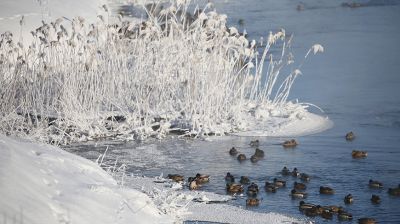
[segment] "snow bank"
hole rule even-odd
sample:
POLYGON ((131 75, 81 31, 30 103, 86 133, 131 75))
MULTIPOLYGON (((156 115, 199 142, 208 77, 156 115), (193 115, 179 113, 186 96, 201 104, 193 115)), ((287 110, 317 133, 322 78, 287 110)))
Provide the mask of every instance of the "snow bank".
POLYGON ((32 224, 53 223, 137 223, 172 223, 173 219, 169 216, 161 213, 148 196, 136 190, 119 187, 113 178, 94 163, 80 157, 73 155, 55 147, 44 145, 40 145, 13 139, 0 135, 0 219, 5 223, 28 223, 32 224))

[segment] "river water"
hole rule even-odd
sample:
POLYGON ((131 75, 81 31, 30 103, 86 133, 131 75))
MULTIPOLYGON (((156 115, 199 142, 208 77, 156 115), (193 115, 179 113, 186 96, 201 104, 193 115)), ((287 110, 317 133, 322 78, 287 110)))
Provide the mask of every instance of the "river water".
MULTIPOLYGON (((107 159, 128 165, 128 172, 150 176, 172 173, 179 173, 188 177, 200 172, 211 175, 211 182, 203 186, 202 190, 226 194, 224 175, 229 171, 237 178, 244 174, 261 187, 258 198, 263 199, 258 207, 245 207, 245 196, 229 203, 260 212, 277 212, 296 217, 304 217, 298 210, 298 200, 292 200, 289 193, 296 179, 292 177, 281 177, 279 171, 285 166, 291 169, 297 167, 300 171, 311 175, 311 181, 307 184, 308 202, 324 205, 340 205, 353 214, 355 224, 358 217, 373 217, 381 223, 400 223, 400 198, 389 196, 387 192, 388 187, 394 187, 400 184, 400 44, 400 1, 359 1, 365 6, 357 8, 341 7, 342 1, 328 1, 312 0, 304 2, 293 0, 249 0, 245 1, 230 0, 218 1, 215 5, 219 12, 226 13, 230 24, 237 26, 240 19, 244 22, 243 26, 251 38, 257 39, 281 28, 294 35, 293 52, 299 63, 307 51, 314 43, 322 44, 325 49, 324 53, 308 59, 302 68, 303 75, 298 78, 291 93, 291 99, 317 104, 334 123, 334 127, 324 132, 308 136, 298 137, 299 146, 293 149, 284 149, 279 143, 287 139, 260 137, 260 148, 265 151, 265 158, 254 164, 249 161, 241 163, 227 153, 233 145, 249 157, 255 151, 248 143, 254 138, 229 136, 204 140, 169 138, 162 140, 149 140, 145 142, 113 143, 114 142, 94 143, 70 147, 66 149, 94 161, 109 146, 107 159), (264 192, 263 188, 265 180, 271 180, 275 177, 286 179, 288 186, 274 194, 264 192), (355 160, 350 157, 353 149, 369 151, 367 159, 355 160), (380 180, 385 186, 381 191, 368 188, 368 179, 380 180), (336 193, 330 196, 319 195, 319 186, 329 186, 335 189, 336 193), (352 205, 344 205, 343 198, 351 192, 355 200, 352 205), (343 136, 349 131, 355 131, 356 139, 349 143, 343 136), (378 205, 371 204, 370 199, 372 194, 380 195, 382 202, 378 205), (300 3, 302 11, 296 9, 300 3)), ((324 221, 320 218, 315 218, 317 222, 338 222, 336 218, 331 221, 324 221)))

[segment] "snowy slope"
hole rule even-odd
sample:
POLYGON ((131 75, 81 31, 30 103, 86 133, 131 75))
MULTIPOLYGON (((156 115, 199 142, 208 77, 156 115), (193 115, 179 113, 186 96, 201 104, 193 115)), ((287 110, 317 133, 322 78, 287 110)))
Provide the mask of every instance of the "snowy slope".
POLYGON ((71 223, 75 224, 88 223, 171 223, 173 219, 166 215, 161 214, 148 196, 136 190, 122 188, 104 171, 94 163, 82 158, 66 152, 56 147, 36 144, 13 139, 0 135, 0 209, 1 219, 6 223, 28 223, 32 224, 53 223, 71 223))

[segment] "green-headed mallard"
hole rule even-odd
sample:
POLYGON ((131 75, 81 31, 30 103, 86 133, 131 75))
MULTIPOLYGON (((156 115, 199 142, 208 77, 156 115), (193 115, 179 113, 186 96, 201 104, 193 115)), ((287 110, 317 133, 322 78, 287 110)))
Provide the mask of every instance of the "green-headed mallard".
POLYGON ((250 196, 256 196, 258 194, 259 190, 259 188, 257 184, 253 183, 252 183, 248 186, 247 190, 247 194, 250 196))
POLYGON ((353 203, 353 198, 352 194, 349 194, 344 197, 344 202, 345 204, 349 204, 353 203))
POLYGON ((314 207, 316 207, 316 206, 315 204, 307 203, 303 202, 305 201, 300 201, 299 204, 299 210, 302 211, 310 209, 314 207))
POLYGON ((233 175, 229 172, 228 171, 225 177, 225 181, 229 183, 231 183, 235 182, 235 179, 233 175))
POLYGON ((235 156, 238 154, 238 150, 234 147, 232 147, 229 152, 230 155, 235 156))
POLYGON ((300 179, 305 182, 309 182, 310 180, 310 176, 309 175, 305 173, 301 173, 300 175, 300 179))
POLYGON ((302 199, 307 197, 307 193, 298 191, 297 192, 294 188, 293 190, 292 188, 290 196, 291 194, 292 198, 295 198, 302 199))
POLYGON ((274 178, 273 181, 276 187, 281 188, 281 187, 285 187, 286 185, 286 181, 280 180, 276 178, 274 178))
POLYGON ((292 176, 295 177, 299 177, 300 175, 300 174, 297 168, 295 167, 291 173, 292 176))
POLYGON ((381 182, 374 180, 370 179, 369 182, 369 187, 372 188, 383 188, 383 184, 381 182))
POLYGON ((339 210, 338 214, 337 216, 340 221, 348 221, 353 219, 353 218, 352 214, 347 212, 343 210, 339 210))
POLYGON ((274 183, 271 183, 267 181, 265 184, 265 188, 266 192, 276 193, 277 188, 278 189, 275 185, 274 183))

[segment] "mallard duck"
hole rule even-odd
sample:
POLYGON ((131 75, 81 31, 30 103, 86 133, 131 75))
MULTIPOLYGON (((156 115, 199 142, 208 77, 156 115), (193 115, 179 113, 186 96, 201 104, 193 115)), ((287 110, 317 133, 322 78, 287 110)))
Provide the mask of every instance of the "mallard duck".
POLYGON ((353 218, 352 214, 347 212, 343 210, 341 210, 337 213, 339 214, 337 215, 339 220, 342 221, 348 221, 353 219, 353 218))
POLYGON ((372 188, 383 188, 383 184, 381 182, 374 180, 370 179, 369 182, 369 187, 372 188))
POLYGON ((196 178, 190 177, 189 180, 189 189, 192 190, 197 190, 200 186, 195 179, 196 178))
POLYGON ((237 158, 240 162, 246 160, 246 156, 243 154, 239 154, 237 158))
POLYGON ((249 184, 250 183, 250 179, 246 176, 241 176, 240 181, 238 181, 242 184, 249 184))
POLYGON ((299 177, 300 175, 300 174, 297 168, 295 167, 291 173, 293 177, 299 177))
POLYGON ((252 183, 248 186, 247 190, 247 194, 251 196, 254 196, 258 194, 259 190, 259 188, 257 184, 253 183, 252 183))
POLYGON ((235 156, 238 154, 238 150, 234 147, 232 147, 229 152, 230 155, 235 156))
POLYGON ((359 220, 358 218, 358 223, 361 224, 375 224, 376 222, 376 220, 372 218, 360 218, 359 220))
POLYGON ((297 190, 293 189, 292 190, 290 196, 291 194, 292 198, 295 198, 302 199, 307 197, 307 193, 303 192, 295 191, 297 190))
POLYGON ((353 203, 353 196, 350 194, 346 195, 344 198, 344 202, 345 204, 349 204, 353 203))
POLYGON ((340 212, 338 211, 342 211, 343 209, 342 207, 334 205, 329 205, 331 206, 324 206, 323 209, 327 209, 336 214, 340 212))
POLYGON ((249 206, 258 206, 260 201, 259 199, 255 198, 250 198, 246 200, 246 205, 249 206))
POLYGON ((265 184, 265 189, 267 192, 276 193, 277 187, 276 188, 275 184, 267 182, 265 184))
POLYGON ((250 159, 251 162, 254 163, 258 162, 260 159, 261 158, 255 155, 252 155, 250 159))
POLYGON ((347 141, 351 141, 354 140, 355 136, 353 132, 351 131, 348 133, 347 133, 345 137, 347 141))
POLYGON ((230 174, 232 173, 228 172, 227 173, 225 177, 226 182, 232 183, 235 182, 234 176, 230 174))
POLYGON ((389 188, 388 190, 388 194, 394 196, 400 196, 400 183, 399 186, 396 188, 389 188))
POLYGON ((299 204, 299 210, 302 211, 310 209, 314 207, 316 207, 316 206, 315 204, 307 203, 303 202, 305 201, 300 201, 299 204))
POLYGON ((310 176, 309 175, 305 173, 301 173, 300 175, 300 179, 305 182, 309 182, 310 180, 310 176))
POLYGON ((263 158, 265 154, 264 151, 258 148, 255 149, 255 154, 254 155, 260 158, 263 158))
POLYGON ((368 153, 364 151, 354 150, 352 152, 352 157, 355 159, 363 158, 367 157, 368 153))
POLYGON ((291 173, 289 169, 285 166, 282 170, 281 173, 284 177, 285 176, 291 175, 291 173))
POLYGON ((168 173, 167 178, 172 180, 176 182, 183 182, 184 180, 184 176, 176 174, 169 174, 168 173))
POLYGON ((280 180, 276 178, 274 178, 273 181, 275 186, 279 188, 287 186, 286 185, 286 181, 280 180))
POLYGON ((318 205, 316 206, 315 206, 309 209, 304 210, 304 214, 309 217, 315 217, 321 214, 320 211, 320 206, 318 205))
POLYGON ((197 173, 195 179, 198 183, 205 183, 209 182, 209 175, 204 175, 197 173))
POLYGON ((282 143, 282 146, 286 148, 290 148, 295 147, 298 145, 297 141, 295 139, 291 139, 291 140, 286 141, 282 143))
POLYGON ((328 187, 320 186, 320 194, 334 194, 335 192, 332 188, 328 187))
POLYGON ((380 204, 381 200, 379 196, 377 195, 372 195, 371 200, 372 203, 375 204, 380 204))
POLYGON ((236 193, 243 192, 244 190, 242 185, 233 183, 230 183, 226 185, 226 190, 230 193, 236 193))
POLYGON ((299 183, 295 181, 294 184, 294 189, 299 190, 305 190, 306 189, 306 185, 303 183, 299 183))
POLYGON ((253 140, 250 142, 250 146, 254 147, 258 147, 259 145, 259 140, 257 139, 258 140, 253 140))
POLYGON ((320 215, 321 215, 322 218, 331 220, 333 217, 334 212, 333 214, 333 212, 327 209, 323 209, 320 215))

